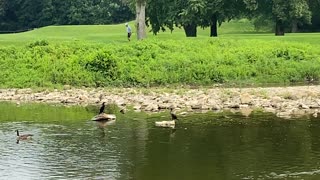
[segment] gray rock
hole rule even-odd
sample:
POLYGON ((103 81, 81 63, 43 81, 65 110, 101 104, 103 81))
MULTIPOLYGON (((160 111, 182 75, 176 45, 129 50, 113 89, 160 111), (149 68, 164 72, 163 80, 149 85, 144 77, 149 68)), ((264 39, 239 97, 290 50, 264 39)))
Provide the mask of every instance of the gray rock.
POLYGON ((161 103, 158 105, 159 109, 169 109, 172 105, 168 103, 161 103))
POLYGON ((292 117, 291 112, 287 112, 283 111, 285 112, 277 112, 276 115, 278 117, 286 119, 290 119, 292 117))
POLYGON ((309 109, 309 106, 308 106, 304 104, 299 104, 299 108, 302 109, 309 109))
POLYGON ((275 96, 276 97, 272 97, 271 102, 272 104, 276 104, 282 102, 283 101, 281 97, 275 96))
POLYGON ((241 114, 247 117, 250 116, 253 111, 253 109, 249 108, 241 108, 240 110, 241 114))
POLYGON ((276 113, 276 109, 269 107, 265 108, 264 109, 265 112, 274 113, 275 114, 276 113))
POLYGON ((141 109, 141 105, 134 105, 133 108, 135 110, 140 110, 141 109))
POLYGON ((159 110, 158 105, 154 104, 150 104, 143 110, 147 111, 151 111, 155 112, 159 110))
POLYGON ((207 105, 203 105, 201 108, 201 110, 211 110, 211 107, 207 105))
POLYGON ((222 107, 216 104, 214 105, 212 105, 212 110, 213 110, 217 111, 222 109, 222 107))
POLYGON ((196 110, 202 109, 202 105, 198 104, 196 105, 191 105, 191 109, 196 110))
POLYGON ((240 95, 240 100, 241 104, 251 104, 252 100, 251 96, 247 93, 243 94, 240 95))
POLYGON ((238 104, 232 104, 228 105, 228 108, 237 109, 241 108, 240 107, 240 105, 238 104))

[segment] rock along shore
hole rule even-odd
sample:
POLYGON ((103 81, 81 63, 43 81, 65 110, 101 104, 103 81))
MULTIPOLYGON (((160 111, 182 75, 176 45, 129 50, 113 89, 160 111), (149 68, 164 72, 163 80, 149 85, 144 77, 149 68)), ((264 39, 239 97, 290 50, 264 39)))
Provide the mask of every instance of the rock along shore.
POLYGON ((143 111, 156 112, 163 109, 167 109, 171 107, 185 111, 210 110, 218 111, 223 110, 236 110, 241 112, 248 117, 252 111, 256 109, 260 109, 266 112, 271 112, 275 114, 279 117, 287 118, 304 116, 305 115, 312 115, 316 118, 320 109, 320 86, 275 87, 263 88, 223 88, 219 87, 215 88, 183 89, 164 89, 152 88, 148 89, 128 88, 102 89, 101 88, 95 89, 86 88, 80 89, 74 89, 66 85, 63 90, 48 90, 36 92, 31 89, 0 89, 0 101, 25 102, 36 102, 69 105, 80 105, 84 106, 91 105, 99 105, 104 102, 117 104, 120 108, 132 107, 137 111, 143 111))

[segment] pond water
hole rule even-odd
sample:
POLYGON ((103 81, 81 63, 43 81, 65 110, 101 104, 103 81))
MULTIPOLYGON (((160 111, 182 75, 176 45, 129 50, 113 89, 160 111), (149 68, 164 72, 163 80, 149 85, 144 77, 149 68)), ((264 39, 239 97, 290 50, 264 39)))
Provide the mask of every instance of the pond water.
POLYGON ((154 121, 169 119, 169 112, 151 115, 130 112, 126 114, 117 114, 117 121, 104 127, 88 120, 95 115, 95 108, 69 107, 38 105, 18 105, 3 103, 0 106, 0 179, 101 179, 174 180, 178 179, 189 180, 199 179, 203 180, 222 179, 320 179, 320 123, 319 119, 312 118, 288 120, 280 119, 270 114, 264 114, 257 112, 246 118, 240 114, 220 113, 195 114, 180 118, 176 130, 154 127, 154 121), (31 133, 35 135, 32 140, 16 142, 15 129, 19 129, 22 133, 31 133))

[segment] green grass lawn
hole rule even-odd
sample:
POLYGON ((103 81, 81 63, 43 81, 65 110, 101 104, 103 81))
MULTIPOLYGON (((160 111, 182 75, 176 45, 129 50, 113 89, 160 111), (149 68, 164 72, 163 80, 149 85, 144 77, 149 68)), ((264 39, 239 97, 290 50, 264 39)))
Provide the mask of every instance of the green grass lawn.
MULTIPOLYGON (((46 40, 52 43, 71 42, 78 41, 90 43, 127 43, 126 32, 124 24, 120 24, 116 25, 89 25, 67 26, 50 26, 37 29, 27 32, 12 34, 0 34, 0 46, 11 46, 9 45, 20 46, 33 42, 37 40, 46 40)), ((218 38, 225 39, 250 39, 273 40, 280 40, 301 42, 305 42, 313 44, 318 44, 320 40, 320 33, 296 33, 294 34, 288 33, 283 37, 276 37, 273 33, 267 32, 256 32, 251 22, 247 20, 237 20, 224 23, 218 28, 219 34, 218 38)), ((177 28, 171 33, 171 31, 161 32, 156 36, 149 32, 148 35, 148 39, 173 39, 178 40, 186 38, 183 29, 177 28)), ((209 28, 204 29, 200 28, 198 30, 198 35, 197 39, 209 39, 209 28)), ((133 33, 132 41, 136 41, 136 34, 133 33)), ((131 27, 134 29, 134 23, 130 22, 131 27)))

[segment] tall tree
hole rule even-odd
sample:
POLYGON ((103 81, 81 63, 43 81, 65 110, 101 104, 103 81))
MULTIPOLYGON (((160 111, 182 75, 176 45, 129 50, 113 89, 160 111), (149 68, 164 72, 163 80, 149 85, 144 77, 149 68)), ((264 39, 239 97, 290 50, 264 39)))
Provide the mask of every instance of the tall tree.
POLYGON ((174 20, 176 16, 177 10, 176 8, 175 10, 175 1, 171 0, 148 0, 147 5, 148 3, 148 7, 146 12, 147 18, 147 26, 151 25, 151 29, 154 35, 155 34, 156 35, 160 30, 165 31, 168 27, 172 32, 174 28, 174 20))
POLYGON ((218 36, 217 26, 222 24, 224 22, 240 16, 245 13, 248 9, 247 4, 243 2, 245 0, 170 0, 149 0, 148 3, 151 7, 148 8, 148 22, 152 27, 152 31, 156 34, 161 30, 165 30, 165 26, 166 27, 173 31, 174 25, 178 27, 183 27, 185 31, 187 37, 195 37, 197 33, 197 26, 206 27, 210 27, 210 36, 218 36))
POLYGON ((75 25, 80 24, 103 24, 118 23, 134 19, 134 13, 129 9, 128 5, 121 0, 45 0, 0 0, 0 30, 15 30, 46 26, 54 24, 64 25, 73 24, 75 25))
POLYGON ((320 31, 320 0, 309 0, 309 6, 312 13, 312 18, 311 23, 313 23, 309 25, 305 27, 304 26, 304 30, 313 31, 320 31))
POLYGON ((311 13, 308 5, 307 0, 245 0, 249 5, 250 3, 253 10, 254 8, 255 16, 263 16, 266 18, 272 18, 275 23, 275 35, 280 36, 285 34, 285 29, 289 27, 291 25, 292 28, 293 24, 297 25, 296 24, 300 23, 301 24, 310 23, 311 19, 311 13))
POLYGON ((135 5, 136 3, 136 22, 137 34, 137 38, 138 40, 142 40, 142 39, 146 38, 146 6, 147 4, 146 0, 136 0, 135 5))
POLYGON ((172 31, 175 26, 183 28, 187 37, 197 37, 197 28, 201 23, 204 12, 205 3, 204 0, 148 0, 148 4, 151 8, 148 8, 148 24, 151 24, 152 30, 154 34, 157 34, 160 30, 164 31, 166 27, 172 31))
POLYGON ((210 27, 210 37, 214 37, 218 36, 218 25, 220 25, 224 22, 239 17, 243 14, 248 10, 246 4, 242 1, 244 0, 205 0, 206 3, 205 8, 205 13, 203 17, 202 16, 203 22, 202 20, 203 24, 200 25, 203 27, 210 27))
POLYGON ((201 17, 203 17, 204 12, 205 8, 205 4, 204 0, 183 0, 181 1, 180 2, 180 7, 182 7, 182 9, 180 13, 178 13, 178 17, 176 19, 176 25, 181 26, 184 28, 186 36, 189 37, 196 37, 197 35, 197 26, 200 25, 202 20, 201 17))
POLYGON ((0 16, 4 15, 5 9, 5 0, 0 0, 0 16))
POLYGON ((311 24, 311 16, 312 18, 311 12, 309 9, 309 5, 307 1, 305 0, 292 0, 290 1, 289 2, 289 7, 290 11, 289 14, 289 18, 291 22, 291 32, 293 32, 293 33, 298 31, 298 25, 307 24, 311 24))

